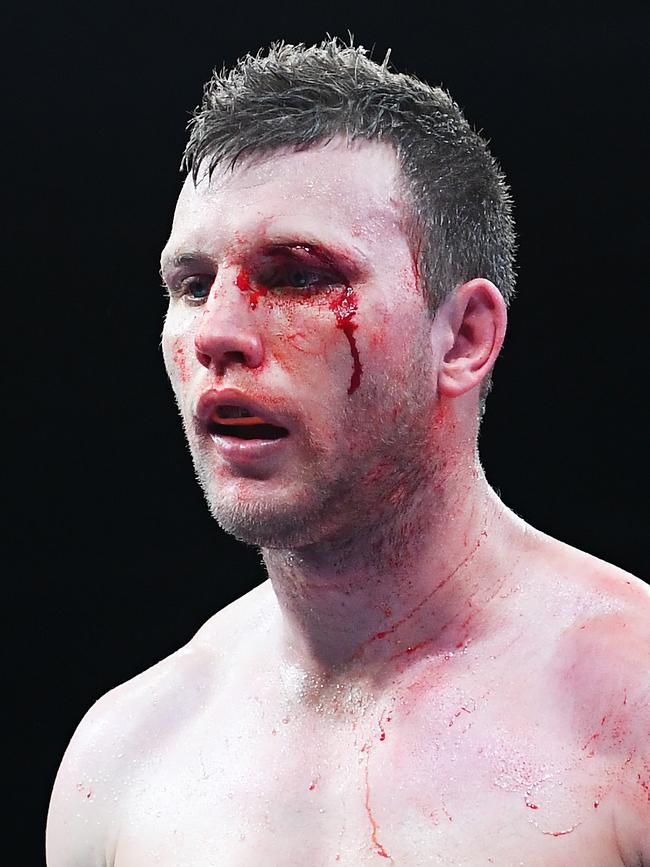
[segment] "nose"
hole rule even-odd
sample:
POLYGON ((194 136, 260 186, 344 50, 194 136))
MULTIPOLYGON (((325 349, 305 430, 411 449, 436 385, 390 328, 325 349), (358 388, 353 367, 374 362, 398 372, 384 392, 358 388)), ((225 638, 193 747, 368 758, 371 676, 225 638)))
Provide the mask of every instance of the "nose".
POLYGON ((255 317, 252 313, 247 293, 243 292, 236 286, 234 275, 224 276, 221 281, 216 280, 204 307, 195 336, 195 352, 200 363, 207 368, 214 367, 218 373, 222 374, 228 366, 237 365, 253 368, 261 366, 264 359, 264 349, 255 317))

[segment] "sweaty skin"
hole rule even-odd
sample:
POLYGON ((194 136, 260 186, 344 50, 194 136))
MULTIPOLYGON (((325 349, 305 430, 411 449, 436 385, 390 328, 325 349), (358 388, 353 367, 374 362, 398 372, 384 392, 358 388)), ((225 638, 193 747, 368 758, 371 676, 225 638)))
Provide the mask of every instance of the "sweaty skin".
MULTIPOLYGON (((161 266, 171 296, 162 350, 210 511, 226 530, 261 548, 270 579, 210 619, 184 648, 105 696, 90 710, 72 739, 55 783, 48 825, 48 867, 324 867, 328 865, 606 867, 650 865, 650 595, 643 581, 533 529, 506 507, 485 480, 476 451, 478 391, 500 351, 506 312, 497 288, 479 276, 458 288, 430 321, 407 239, 395 157, 387 145, 334 142, 322 147, 249 161, 183 188, 161 266), (231 410, 215 435, 217 394, 252 404, 245 428, 268 423, 278 438, 263 442, 227 437, 238 424, 231 410)), ((211 566, 205 580, 230 580, 211 566)))

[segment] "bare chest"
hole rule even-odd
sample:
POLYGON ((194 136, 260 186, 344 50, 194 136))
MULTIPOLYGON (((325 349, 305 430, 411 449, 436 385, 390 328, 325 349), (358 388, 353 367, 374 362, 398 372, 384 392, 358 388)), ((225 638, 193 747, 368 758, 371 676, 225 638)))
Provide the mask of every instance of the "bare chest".
POLYGON ((493 690, 468 681, 438 694, 427 677, 401 687, 385 699, 348 713, 298 715, 261 693, 223 705, 220 721, 201 719, 144 764, 124 802, 114 867, 209 867, 255 867, 262 863, 279 867, 337 865, 396 864, 404 867, 500 865, 606 867, 618 865, 612 821, 619 760, 566 735, 534 694, 519 694, 516 703, 504 684, 496 701, 493 690))

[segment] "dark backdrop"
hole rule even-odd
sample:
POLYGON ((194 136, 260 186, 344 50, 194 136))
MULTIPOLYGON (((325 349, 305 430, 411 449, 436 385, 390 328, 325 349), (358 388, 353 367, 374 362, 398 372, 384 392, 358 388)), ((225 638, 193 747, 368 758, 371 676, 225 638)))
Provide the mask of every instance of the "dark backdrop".
POLYGON ((201 3, 95 4, 85 2, 16 7, 4 35, 12 93, 4 106, 9 251, 3 257, 6 366, 18 388, 4 388, 18 437, 8 451, 12 551, 6 586, 9 590, 8 671, 21 688, 15 705, 21 738, 9 751, 19 759, 15 838, 21 841, 19 863, 41 865, 43 824, 53 776, 73 729, 89 705, 108 689, 154 663, 188 640, 210 614, 264 579, 257 554, 227 539, 212 523, 196 484, 161 361, 159 341, 164 305, 156 268, 181 180, 178 170, 186 122, 213 67, 278 38, 310 42, 349 30, 380 59, 391 45, 394 65, 450 90, 475 126, 484 130, 513 187, 520 240, 518 293, 481 436, 481 454, 489 478, 508 504, 535 526, 644 577, 647 571, 645 489, 647 343, 643 311, 647 290, 645 148, 648 137, 644 62, 647 22, 640 3, 622 2, 600 10, 592 3, 428 3, 424 9, 349 2, 346 13, 277 1, 265 7, 201 3))

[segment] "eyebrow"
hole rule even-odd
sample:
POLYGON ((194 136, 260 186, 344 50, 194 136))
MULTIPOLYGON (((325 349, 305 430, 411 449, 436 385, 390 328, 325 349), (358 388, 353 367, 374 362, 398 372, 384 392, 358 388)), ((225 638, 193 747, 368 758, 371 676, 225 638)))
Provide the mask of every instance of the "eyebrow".
POLYGON ((185 265, 197 262, 206 263, 213 263, 212 258, 204 252, 197 250, 190 250, 177 253, 171 257, 166 256, 161 259, 160 270, 162 276, 163 272, 172 268, 179 268, 185 265))

